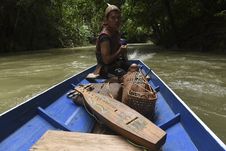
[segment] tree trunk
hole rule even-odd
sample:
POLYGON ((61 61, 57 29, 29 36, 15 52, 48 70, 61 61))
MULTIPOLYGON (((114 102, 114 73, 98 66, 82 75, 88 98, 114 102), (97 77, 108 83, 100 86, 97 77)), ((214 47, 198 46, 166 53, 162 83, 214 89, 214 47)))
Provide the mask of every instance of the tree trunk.
POLYGON ((172 28, 172 35, 173 33, 172 37, 174 41, 176 48, 178 45, 177 32, 177 28, 175 24, 174 18, 172 13, 170 5, 169 0, 163 0, 163 4, 165 5, 167 16, 169 17, 169 21, 172 28))

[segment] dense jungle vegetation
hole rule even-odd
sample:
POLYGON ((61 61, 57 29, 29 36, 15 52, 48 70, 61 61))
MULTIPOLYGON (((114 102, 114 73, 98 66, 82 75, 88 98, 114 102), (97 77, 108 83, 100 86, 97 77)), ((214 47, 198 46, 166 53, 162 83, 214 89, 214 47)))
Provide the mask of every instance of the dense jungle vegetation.
POLYGON ((123 22, 122 31, 125 38, 130 42, 144 42, 151 40, 157 45, 163 46, 167 48, 186 48, 204 51, 226 50, 226 0, 138 0, 87 0, 0 0, 0 52, 11 52, 28 50, 29 51, 40 49, 81 46, 82 45, 87 45, 93 42, 99 31, 105 8, 107 7, 106 2, 116 5, 121 8, 123 16, 123 22))

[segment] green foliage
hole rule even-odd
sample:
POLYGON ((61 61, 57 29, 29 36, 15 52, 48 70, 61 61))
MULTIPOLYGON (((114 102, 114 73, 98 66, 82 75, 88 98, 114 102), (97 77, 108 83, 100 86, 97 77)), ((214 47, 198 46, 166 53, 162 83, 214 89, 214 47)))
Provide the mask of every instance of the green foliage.
POLYGON ((189 48, 212 49, 213 47, 225 49, 226 33, 226 0, 148 0, 104 0, 52 0, 2 0, 0 7, 0 41, 0 52, 4 52, 26 50, 31 50, 61 47, 70 47, 89 44, 99 32, 103 18, 105 8, 107 7, 106 2, 116 5, 121 8, 123 17, 122 31, 129 42, 145 42, 150 39, 156 44, 168 47, 178 46, 183 48, 187 47, 189 48))
POLYGON ((192 48, 204 50, 213 49, 226 49, 225 45, 226 39, 226 33, 225 35, 226 27, 226 20, 225 16, 226 0, 208 0, 210 1, 202 0, 176 0, 172 1, 168 0, 142 0, 138 1, 132 0, 127 0, 123 6, 123 12, 125 16, 126 20, 125 25, 123 28, 128 33, 127 36, 131 41, 140 41, 139 36, 146 37, 145 39, 151 38, 154 43, 160 45, 167 47, 171 47, 175 46, 185 48, 192 48), (138 33, 137 28, 141 28, 140 32, 138 33))
POLYGON ((62 1, 62 2, 59 6, 59 3, 55 3, 55 8, 60 8, 58 11, 60 17, 56 28, 60 34, 59 35, 59 39, 63 47, 72 47, 78 45, 82 45, 87 44, 88 40, 88 38, 92 35, 92 31, 90 27, 91 25, 92 16, 95 12, 94 13, 95 9, 91 6, 94 5, 93 1, 89 1, 79 0, 81 1, 65 0, 67 1, 62 1))

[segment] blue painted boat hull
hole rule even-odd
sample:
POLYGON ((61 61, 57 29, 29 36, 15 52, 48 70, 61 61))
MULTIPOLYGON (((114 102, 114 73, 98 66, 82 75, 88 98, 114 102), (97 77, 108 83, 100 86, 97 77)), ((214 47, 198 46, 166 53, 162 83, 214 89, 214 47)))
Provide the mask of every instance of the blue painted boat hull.
MULTIPOLYGON (((73 103, 66 95, 74 86, 81 84, 86 84, 90 83, 85 78, 87 74, 94 71, 95 67, 94 65, 86 70, 69 78, 21 104, 14 108, 0 115, 0 150, 27 150, 48 130, 58 130, 84 132, 91 132, 95 123, 94 119, 86 112, 84 108, 73 103)), ((194 151, 198 150, 209 151, 226 151, 226 146, 198 117, 152 70, 148 75, 152 78, 149 82, 155 90, 159 90, 158 95, 155 112, 155 124, 164 129, 167 133, 167 138, 165 143, 162 148, 163 151, 194 151)), ((150 70, 144 63, 138 60, 134 60, 133 62, 141 65, 144 72, 146 73, 150 70)), ((100 79, 95 82, 103 82, 105 79, 100 79)))

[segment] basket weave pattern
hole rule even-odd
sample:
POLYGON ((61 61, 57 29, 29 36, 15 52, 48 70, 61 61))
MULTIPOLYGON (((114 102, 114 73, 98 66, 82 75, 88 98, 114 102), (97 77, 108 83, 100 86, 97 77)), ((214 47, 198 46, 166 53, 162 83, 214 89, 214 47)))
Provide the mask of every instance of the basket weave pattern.
POLYGON ((147 80, 142 73, 138 71, 133 71, 135 72, 128 72, 123 78, 123 87, 122 102, 126 104, 137 111, 145 116, 151 117, 152 118, 154 114, 155 108, 155 104, 157 99, 157 95, 156 94, 150 85, 147 80))

